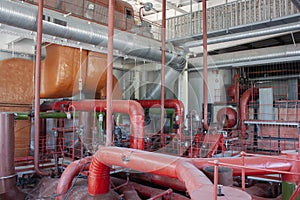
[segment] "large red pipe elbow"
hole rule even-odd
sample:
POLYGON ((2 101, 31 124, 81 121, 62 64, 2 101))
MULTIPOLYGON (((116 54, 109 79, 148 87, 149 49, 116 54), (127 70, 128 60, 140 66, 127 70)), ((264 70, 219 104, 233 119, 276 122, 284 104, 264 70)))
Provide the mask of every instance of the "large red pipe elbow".
MULTIPOLYGON (((131 148, 140 149, 144 149, 144 111, 142 107, 138 102, 130 100, 112 100, 112 111, 115 112, 124 113, 129 114, 131 122, 131 127, 130 146, 131 148)), ((65 111, 71 108, 75 108, 76 111, 89 111, 94 112, 92 111, 102 112, 106 110, 106 100, 84 100, 82 101, 64 101, 56 102, 48 104, 47 103, 42 105, 43 110, 57 110, 61 111, 61 110, 65 111)))
MULTIPOLYGON (((182 141, 183 128, 184 118, 184 107, 183 102, 177 99, 166 99, 164 102, 164 107, 167 108, 171 108, 175 110, 175 124, 178 126, 176 132, 179 136, 182 141)), ((140 103, 143 108, 151 108, 155 107, 156 108, 160 108, 161 101, 159 100, 139 100, 136 102, 140 103)))
POLYGON ((64 197, 68 191, 71 186, 73 180, 75 176, 77 176, 80 172, 89 170, 90 163, 92 159, 92 157, 85 157, 85 158, 75 161, 68 165, 68 166, 64 171, 60 178, 57 186, 56 195, 57 195, 56 199, 59 200, 64 199, 64 197))
POLYGON ((212 191, 212 185, 209 179, 191 163, 184 159, 173 156, 137 150, 133 149, 114 147, 100 147, 98 151, 94 154, 92 163, 90 169, 90 173, 92 176, 88 178, 88 193, 93 196, 106 193, 109 191, 107 186, 103 189, 103 179, 107 180, 109 174, 109 170, 105 171, 98 169, 103 169, 104 164, 108 166, 114 165, 132 169, 137 171, 155 174, 179 179, 184 183, 192 199, 198 199, 202 195, 212 191))
POLYGON ((253 97, 256 97, 258 93, 258 89, 256 88, 250 88, 244 92, 240 100, 239 109, 239 127, 241 131, 241 134, 242 138, 245 138, 246 136, 247 125, 243 123, 245 122, 244 121, 248 119, 248 104, 250 100, 250 98, 253 94, 253 97))

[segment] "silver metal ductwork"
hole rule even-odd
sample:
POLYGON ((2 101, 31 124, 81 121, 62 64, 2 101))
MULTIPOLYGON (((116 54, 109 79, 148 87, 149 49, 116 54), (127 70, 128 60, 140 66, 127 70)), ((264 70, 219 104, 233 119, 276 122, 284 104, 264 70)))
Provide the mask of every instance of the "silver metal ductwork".
MULTIPOLYGON (((248 50, 230 53, 226 53, 217 55, 213 55, 208 57, 208 67, 211 68, 234 67, 238 67, 254 65, 262 64, 267 63, 272 63, 292 61, 300 60, 300 49, 299 45, 285 45, 287 46, 271 47, 266 50, 265 48, 261 49, 248 50)), ((196 58, 189 58, 189 62, 197 67, 191 70, 193 71, 196 70, 203 70, 202 61, 202 57, 198 57, 196 58)))
MULTIPOLYGON (((225 36, 214 38, 208 38, 207 44, 208 42, 209 46, 211 44, 215 44, 240 40, 245 39, 254 38, 262 36, 266 36, 283 33, 287 33, 300 30, 300 25, 298 22, 296 23, 286 25, 282 25, 270 28, 271 27, 259 30, 251 31, 246 33, 228 34, 230 35, 223 37, 225 36)), ((196 41, 188 42, 184 44, 184 48, 185 48, 187 52, 189 48, 198 47, 203 45, 203 40, 199 40, 201 41, 196 41)))

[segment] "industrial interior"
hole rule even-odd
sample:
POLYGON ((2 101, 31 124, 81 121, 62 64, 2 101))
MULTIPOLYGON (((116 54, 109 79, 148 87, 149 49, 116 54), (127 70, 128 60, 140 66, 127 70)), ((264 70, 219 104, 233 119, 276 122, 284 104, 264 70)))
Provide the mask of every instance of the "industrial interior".
POLYGON ((300 0, 111 0, 0 0, 0 144, 0 200, 58 199, 161 200, 228 200, 265 200, 269 199, 300 200, 300 0))

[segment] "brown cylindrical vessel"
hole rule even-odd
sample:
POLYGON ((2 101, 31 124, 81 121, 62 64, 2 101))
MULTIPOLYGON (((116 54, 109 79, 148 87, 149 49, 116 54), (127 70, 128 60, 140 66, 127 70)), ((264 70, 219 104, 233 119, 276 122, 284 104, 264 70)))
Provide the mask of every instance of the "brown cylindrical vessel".
POLYGON ((0 113, 0 140, 1 144, 0 153, 0 158, 2 159, 0 167, 0 199, 10 200, 14 200, 25 199, 25 194, 18 190, 16 186, 15 177, 14 154, 14 113, 0 113))
MULTIPOLYGON (((218 184, 226 186, 232 186, 233 184, 233 172, 231 168, 221 167, 219 165, 218 170, 218 184)), ((213 182, 214 178, 214 166, 207 166, 209 167, 205 167, 203 170, 206 176, 213 182)))

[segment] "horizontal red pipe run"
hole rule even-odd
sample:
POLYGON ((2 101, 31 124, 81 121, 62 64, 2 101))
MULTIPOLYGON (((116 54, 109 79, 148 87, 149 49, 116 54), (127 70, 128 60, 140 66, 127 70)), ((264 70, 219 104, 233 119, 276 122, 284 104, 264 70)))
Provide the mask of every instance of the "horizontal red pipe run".
MULTIPOLYGON (((113 112, 129 114, 131 122, 131 128, 130 147, 137 149, 144 149, 144 111, 142 107, 138 102, 130 100, 112 100, 112 110, 113 112)), ((68 111, 89 111, 104 112, 106 109, 106 100, 83 100, 81 101, 62 101, 42 104, 41 110, 45 111, 45 110, 68 111)))
MULTIPOLYGON (((245 157, 245 167, 252 168, 256 168, 256 170, 248 169, 245 170, 245 174, 248 175, 257 175, 270 174, 274 174, 274 172, 270 172, 259 170, 260 169, 276 170, 281 171, 290 171, 292 166, 292 163, 288 161, 283 160, 279 160, 277 157, 273 158, 249 157, 245 157)), ((238 165, 242 166, 242 158, 238 157, 238 158, 234 157, 236 158, 228 157, 230 158, 206 158, 202 159, 200 158, 192 159, 193 164, 200 169, 202 169, 208 166, 212 166, 208 162, 211 161, 218 160, 219 162, 231 165, 238 165)), ((241 168, 233 168, 233 174, 235 176, 240 176, 241 174, 241 168)), ((232 168, 233 167, 228 166, 228 168, 232 168)))

